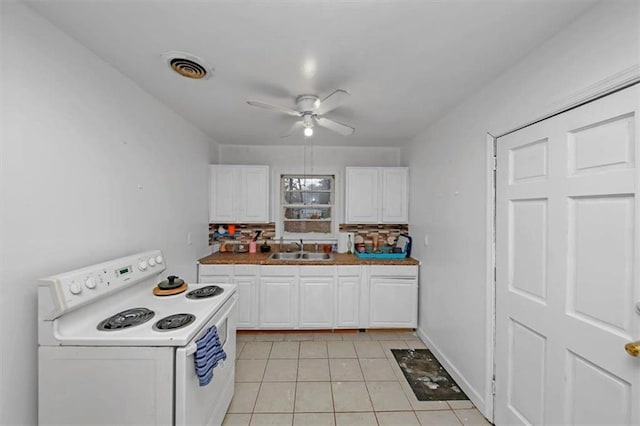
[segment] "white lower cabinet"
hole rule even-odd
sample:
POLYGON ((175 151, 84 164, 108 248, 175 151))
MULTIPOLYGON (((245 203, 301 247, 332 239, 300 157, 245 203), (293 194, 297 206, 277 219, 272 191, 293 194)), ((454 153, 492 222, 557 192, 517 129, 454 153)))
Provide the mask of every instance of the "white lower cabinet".
POLYGON ((259 324, 260 328, 292 329, 297 327, 297 319, 296 315, 297 301, 297 267, 287 266, 261 266, 261 272, 260 283, 259 324))
POLYGON ((335 307, 336 305, 336 313, 335 324, 336 328, 362 328, 363 326, 360 321, 360 308, 362 273, 360 266, 338 266, 337 270, 338 272, 336 298, 335 307))
POLYGON ((335 266, 318 266, 300 267, 299 276, 299 328, 334 328, 333 314, 334 300, 335 276, 335 266))
POLYGON ((315 329, 352 328, 417 328, 418 266, 340 265, 279 266, 271 265, 208 265, 198 264, 198 282, 203 283, 236 283, 238 293, 238 320, 237 325, 239 329, 315 329))
POLYGON ((258 279, 259 269, 257 265, 235 265, 233 281, 237 286, 238 297, 237 312, 237 328, 257 328, 259 325, 258 317, 259 307, 259 287, 258 279))
POLYGON ((371 266, 369 273, 370 278, 369 317, 369 328, 417 328, 418 284, 418 266, 371 266))

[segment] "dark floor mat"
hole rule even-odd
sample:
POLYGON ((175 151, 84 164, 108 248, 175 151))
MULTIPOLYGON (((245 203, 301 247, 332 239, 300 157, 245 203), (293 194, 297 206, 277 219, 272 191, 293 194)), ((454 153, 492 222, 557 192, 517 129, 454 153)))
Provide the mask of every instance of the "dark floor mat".
POLYGON ((428 349, 391 349, 392 353, 411 387, 416 397, 420 401, 468 400, 466 396, 451 377, 428 349))

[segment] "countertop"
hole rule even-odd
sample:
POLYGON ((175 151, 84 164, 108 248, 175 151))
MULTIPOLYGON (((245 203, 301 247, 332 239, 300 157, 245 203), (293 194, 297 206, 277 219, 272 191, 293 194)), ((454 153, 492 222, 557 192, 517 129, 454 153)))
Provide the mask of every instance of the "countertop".
POLYGON ((359 258, 353 254, 348 254, 332 253, 335 259, 331 261, 307 261, 285 260, 269 260, 268 258, 274 252, 260 253, 260 252, 251 254, 247 253, 232 253, 226 252, 212 254, 197 260, 201 264, 248 264, 271 265, 371 265, 418 265, 419 261, 413 258, 393 259, 363 259, 359 258))

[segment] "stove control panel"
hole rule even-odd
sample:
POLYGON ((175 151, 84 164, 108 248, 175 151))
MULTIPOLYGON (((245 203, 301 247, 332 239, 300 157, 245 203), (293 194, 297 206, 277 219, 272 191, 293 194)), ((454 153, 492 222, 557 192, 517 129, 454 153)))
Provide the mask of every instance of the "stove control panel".
POLYGON ((90 302, 106 296, 111 293, 161 274, 165 270, 164 259, 160 250, 153 250, 109 261, 42 279, 39 284, 39 306, 44 319, 52 319, 64 313, 90 302))
POLYGON ((164 260, 161 254, 156 255, 148 257, 144 257, 138 260, 137 268, 141 271, 146 271, 148 267, 154 268, 159 265, 162 265, 164 260))

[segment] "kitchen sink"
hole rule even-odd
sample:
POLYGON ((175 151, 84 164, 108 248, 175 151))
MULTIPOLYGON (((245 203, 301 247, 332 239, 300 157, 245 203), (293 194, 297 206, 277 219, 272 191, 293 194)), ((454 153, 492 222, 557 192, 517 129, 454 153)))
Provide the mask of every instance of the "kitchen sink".
POLYGON ((325 253, 304 253, 300 256, 302 260, 332 260, 333 256, 331 254, 325 253))
POLYGON ((289 253, 284 252, 280 253, 274 253, 268 258, 271 260, 299 260, 301 256, 302 255, 298 252, 294 253, 289 253))
POLYGON ((309 261, 329 261, 333 260, 333 255, 325 253, 294 252, 292 253, 281 252, 279 253, 273 253, 269 258, 269 260, 286 260, 309 261))

